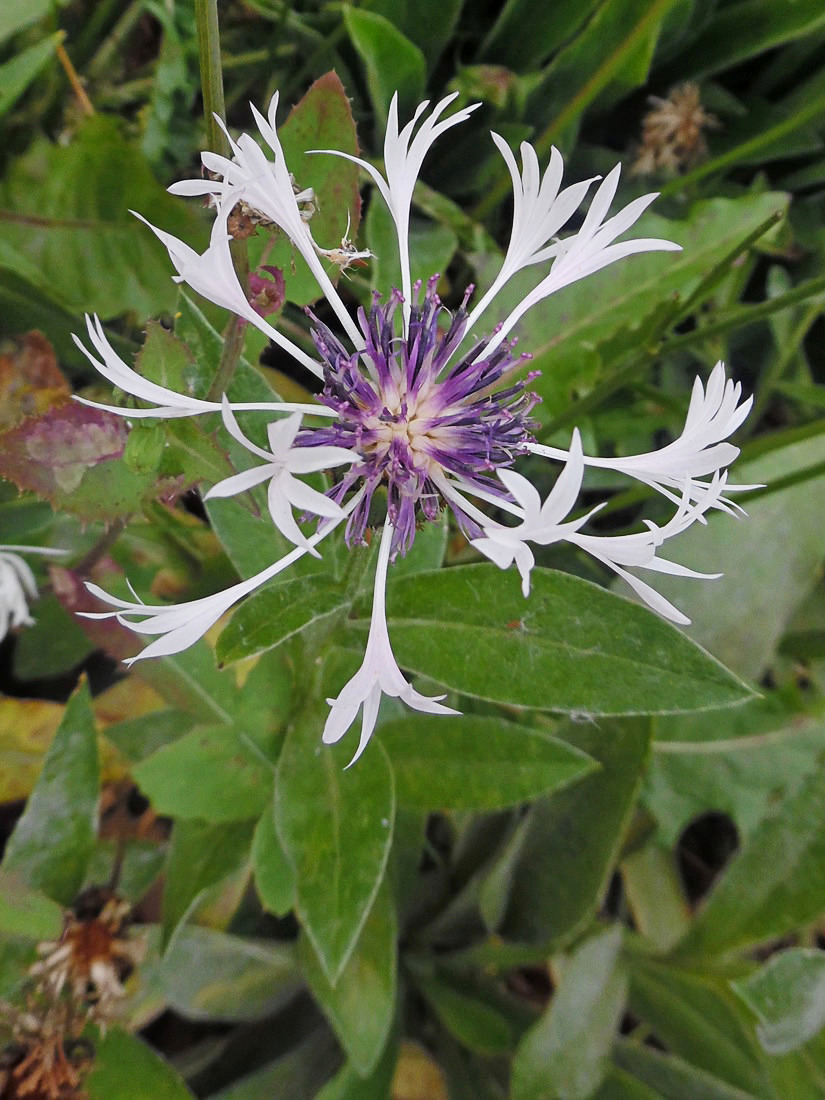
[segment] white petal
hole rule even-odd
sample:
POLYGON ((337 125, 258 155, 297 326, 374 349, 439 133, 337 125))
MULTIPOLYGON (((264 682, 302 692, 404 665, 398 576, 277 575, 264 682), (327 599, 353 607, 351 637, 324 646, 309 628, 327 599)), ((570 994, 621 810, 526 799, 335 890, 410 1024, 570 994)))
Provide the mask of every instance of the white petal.
POLYGON ((248 490, 266 480, 276 475, 280 472, 274 465, 269 464, 252 468, 226 478, 218 482, 204 494, 203 499, 226 498, 248 490))

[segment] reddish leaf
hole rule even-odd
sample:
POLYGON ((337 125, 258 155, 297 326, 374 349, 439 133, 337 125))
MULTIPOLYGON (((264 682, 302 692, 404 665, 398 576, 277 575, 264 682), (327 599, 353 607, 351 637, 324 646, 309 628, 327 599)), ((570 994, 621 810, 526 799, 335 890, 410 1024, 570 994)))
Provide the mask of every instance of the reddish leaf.
POLYGON ((125 420, 112 414, 77 403, 55 407, 43 415, 29 418, 0 436, 0 475, 24 490, 29 490, 46 499, 57 509, 70 512, 86 520, 110 520, 139 510, 144 502, 180 489, 177 478, 158 483, 154 473, 139 473, 128 469, 121 460, 129 432, 125 420))
POLYGON ((48 339, 40 332, 32 331, 20 336, 0 352, 0 426, 8 427, 27 417, 44 413, 52 405, 64 402, 70 397, 71 389, 67 380, 58 367, 53 347, 48 339))

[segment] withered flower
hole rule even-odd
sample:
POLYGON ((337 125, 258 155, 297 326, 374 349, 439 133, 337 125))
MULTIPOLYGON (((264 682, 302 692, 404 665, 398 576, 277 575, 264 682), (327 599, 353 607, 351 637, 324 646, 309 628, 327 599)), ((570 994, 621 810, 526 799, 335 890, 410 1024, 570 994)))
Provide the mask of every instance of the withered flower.
POLYGON ((141 939, 131 937, 129 928, 130 905, 108 888, 92 886, 82 892, 66 915, 62 934, 57 941, 47 941, 37 946, 41 959, 29 971, 42 989, 57 999, 66 988, 70 1001, 87 1007, 87 1015, 102 1027, 110 1020, 116 1002, 124 996, 123 982, 143 957, 145 945, 141 939))
POLYGON ((685 83, 672 89, 667 98, 652 96, 648 98, 653 108, 644 116, 641 143, 636 152, 636 158, 631 168, 632 175, 677 175, 694 166, 708 153, 703 130, 710 128, 718 128, 719 120, 701 105, 699 87, 692 83, 685 83))

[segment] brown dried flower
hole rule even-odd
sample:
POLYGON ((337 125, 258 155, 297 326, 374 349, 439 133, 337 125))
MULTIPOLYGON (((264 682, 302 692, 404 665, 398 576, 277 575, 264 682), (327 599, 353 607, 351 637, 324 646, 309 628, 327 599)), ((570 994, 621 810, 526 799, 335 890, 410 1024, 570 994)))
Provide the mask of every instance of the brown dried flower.
POLYGON ((66 987, 70 999, 78 1005, 86 1005, 88 1015, 103 1027, 110 1018, 116 1003, 125 994, 122 983, 143 956, 145 943, 129 936, 130 906, 109 888, 94 886, 82 892, 66 915, 61 939, 37 945, 41 960, 32 967, 30 973, 44 990, 57 998, 66 987))
POLYGON ((130 906, 109 888, 95 886, 82 891, 64 917, 64 927, 59 940, 40 943, 37 949, 41 958, 29 968, 30 987, 22 1007, 0 1002, 0 1020, 11 1033, 12 1042, 0 1051, 0 1100, 83 1100, 81 1085, 82 1076, 93 1060, 94 1048, 82 1035, 89 1022, 103 1030, 113 1020, 119 1000, 124 996, 123 982, 144 954, 145 942, 129 934, 130 906))
POLYGON ((82 1100, 84 1094, 80 1087, 83 1072, 91 1063, 94 1053, 91 1044, 80 1037, 86 1020, 77 1014, 75 1006, 66 1000, 51 1001, 39 991, 27 996, 25 1008, 21 1010, 9 1005, 0 1005, 0 1014, 7 1020, 12 1032, 12 1042, 0 1052, 0 1097, 4 1100, 82 1100))
POLYGON ((641 145, 636 149, 636 157, 630 171, 635 175, 677 175, 694 165, 708 153, 703 130, 720 126, 718 120, 701 106, 698 85, 686 83, 672 89, 666 99, 652 96, 648 100, 654 107, 644 116, 641 145))

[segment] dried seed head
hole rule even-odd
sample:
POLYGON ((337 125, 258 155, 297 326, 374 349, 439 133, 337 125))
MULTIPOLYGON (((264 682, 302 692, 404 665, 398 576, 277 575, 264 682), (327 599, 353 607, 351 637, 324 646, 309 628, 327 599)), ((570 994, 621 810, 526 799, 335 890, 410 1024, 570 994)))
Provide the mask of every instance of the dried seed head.
POLYGON ((649 101, 654 107, 643 118, 642 139, 630 172, 636 175, 652 174, 677 175, 693 166, 708 153, 703 130, 720 126, 718 120, 701 106, 699 87, 691 82, 673 88, 666 99, 650 96, 649 101))

